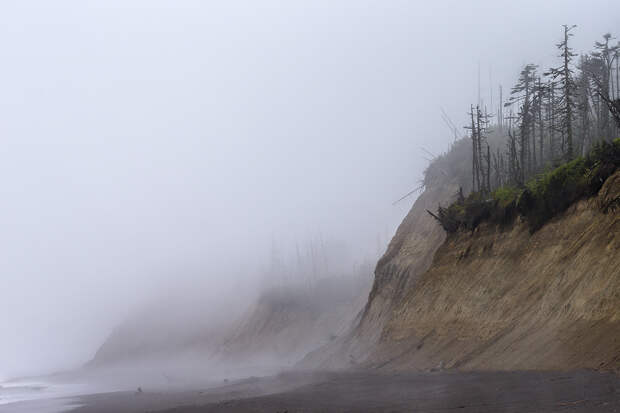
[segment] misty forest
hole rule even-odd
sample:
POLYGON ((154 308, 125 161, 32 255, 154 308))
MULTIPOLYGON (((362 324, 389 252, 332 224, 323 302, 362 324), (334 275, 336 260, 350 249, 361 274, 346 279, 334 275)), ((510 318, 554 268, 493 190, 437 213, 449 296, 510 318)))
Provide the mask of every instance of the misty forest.
POLYGON ((470 2, 280 1, 276 0, 216 2, 148 0, 94 2, 30 0, 0 4, 0 189, 0 288, 0 413, 285 412, 615 412, 620 410, 620 2, 470 2))
MULTIPOLYGON (((531 229, 535 230, 556 213, 562 211, 580 197, 596 194, 606 179, 613 174, 620 161, 620 142, 616 137, 620 135, 620 74, 619 66, 620 42, 614 44, 610 33, 604 34, 590 53, 579 55, 571 49, 570 40, 576 27, 564 25, 562 40, 557 45, 560 64, 539 73, 539 66, 530 63, 523 67, 505 103, 500 85, 498 106, 490 114, 480 101, 470 109, 471 125, 467 127, 471 141, 471 183, 465 187, 472 192, 466 200, 461 186, 455 203, 447 208, 438 207, 437 215, 429 211, 430 215, 437 219, 446 231, 453 232, 462 227, 473 229, 481 220, 491 216, 502 221, 519 212, 528 217, 531 229)), ((617 208, 618 202, 614 201, 604 209, 617 208)), ((449 127, 455 128, 448 117, 446 121, 449 127)))

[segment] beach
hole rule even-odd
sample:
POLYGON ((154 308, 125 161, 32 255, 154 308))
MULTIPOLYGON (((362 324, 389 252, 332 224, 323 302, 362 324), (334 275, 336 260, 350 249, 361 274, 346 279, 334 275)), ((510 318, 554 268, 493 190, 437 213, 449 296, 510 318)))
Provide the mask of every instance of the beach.
POLYGON ((138 413, 159 411, 167 413, 246 412, 266 413, 287 412, 445 412, 451 411, 484 413, 501 412, 620 412, 620 377, 613 373, 582 370, 567 372, 545 372, 527 371, 505 372, 469 372, 449 371, 427 372, 388 372, 366 371, 328 372, 291 371, 268 377, 254 377, 232 382, 225 382, 215 388, 178 391, 152 390, 114 392, 48 400, 49 406, 44 401, 26 402, 0 407, 0 412, 19 413, 49 411, 44 409, 51 406, 75 413, 138 413))

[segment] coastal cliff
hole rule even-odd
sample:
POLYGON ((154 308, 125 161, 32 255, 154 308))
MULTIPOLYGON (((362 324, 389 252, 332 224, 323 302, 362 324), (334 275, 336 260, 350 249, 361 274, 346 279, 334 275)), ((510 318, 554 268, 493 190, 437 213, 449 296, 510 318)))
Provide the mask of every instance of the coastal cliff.
POLYGON ((420 369, 453 368, 473 370, 507 370, 524 369, 559 370, 581 368, 620 370, 620 214, 617 207, 620 199, 620 171, 616 171, 605 182, 596 195, 576 202, 533 233, 524 218, 519 216, 505 226, 485 221, 472 231, 465 229, 446 235, 440 225, 426 211, 452 202, 459 183, 447 175, 428 185, 403 222, 376 268, 374 284, 364 311, 357 326, 338 342, 309 354, 301 365, 350 367, 359 366, 388 369, 420 369))

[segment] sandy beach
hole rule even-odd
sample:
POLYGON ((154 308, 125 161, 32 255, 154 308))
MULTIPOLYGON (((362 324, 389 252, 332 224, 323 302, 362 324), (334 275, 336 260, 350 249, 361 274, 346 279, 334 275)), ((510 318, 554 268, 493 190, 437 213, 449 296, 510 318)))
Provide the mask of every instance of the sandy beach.
MULTIPOLYGON (((57 409, 65 402, 65 410, 74 413, 142 413, 158 411, 169 413, 244 412, 268 413, 287 412, 445 412, 455 411, 475 413, 509 412, 620 412, 620 377, 614 374, 591 371, 551 372, 460 372, 456 371, 391 373, 371 371, 339 372, 296 372, 282 373, 271 377, 251 378, 223 384, 217 388, 180 391, 160 391, 145 389, 141 393, 136 391, 104 393, 62 400, 51 400, 48 407, 53 405, 57 409)), ((21 413, 44 411, 45 400, 5 406, 3 412, 21 413)))

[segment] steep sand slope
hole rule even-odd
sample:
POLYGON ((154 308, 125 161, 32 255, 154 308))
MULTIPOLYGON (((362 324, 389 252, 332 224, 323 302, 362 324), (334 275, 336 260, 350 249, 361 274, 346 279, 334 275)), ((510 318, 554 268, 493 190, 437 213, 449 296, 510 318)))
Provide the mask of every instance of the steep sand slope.
POLYGON ((240 321, 235 331, 227 339, 218 351, 216 357, 221 360, 229 360, 236 363, 262 359, 269 364, 270 360, 281 365, 290 365, 300 360, 307 352, 332 341, 350 329, 356 315, 364 305, 371 281, 370 277, 354 278, 336 278, 321 279, 313 288, 300 290, 287 288, 273 290, 263 294, 255 304, 240 321))
POLYGON ((620 213, 616 211, 604 214, 599 207, 620 197, 620 171, 607 180, 598 197, 579 202, 531 236, 524 223, 518 222, 506 230, 484 225, 472 233, 462 232, 450 237, 437 251, 432 266, 409 290, 386 324, 379 348, 369 358, 370 362, 399 367, 431 367, 441 363, 448 367, 458 367, 470 369, 519 369, 620 368, 620 213))
POLYGON ((400 306, 408 291, 412 289, 417 279, 430 267, 435 252, 445 240, 445 232, 425 210, 436 210, 439 204, 446 205, 453 201, 460 186, 466 191, 469 189, 468 173, 471 161, 470 150, 467 141, 461 140, 456 143, 448 153, 435 160, 425 172, 425 190, 417 199, 411 209, 398 228, 385 253, 376 266, 374 283, 364 310, 349 332, 328 345, 309 353, 300 364, 300 367, 341 368, 354 366, 367 361, 370 355, 379 344, 384 326, 394 317, 393 311, 400 306))
POLYGON ((167 376, 186 376, 185 371, 193 371, 198 364, 203 370, 209 367, 213 376, 215 370, 224 374, 259 374, 261 370, 289 366, 298 361, 308 352, 331 341, 351 328, 351 324, 365 304, 372 280, 370 267, 357 276, 334 276, 317 280, 311 285, 287 285, 265 291, 239 315, 233 312, 233 308, 226 308, 219 317, 201 311, 204 307, 192 302, 188 304, 185 312, 169 312, 166 308, 174 308, 178 301, 167 301, 162 305, 153 307, 119 325, 99 348, 94 357, 85 367, 95 369, 104 369, 133 366, 137 369, 156 368, 166 372, 167 376))
POLYGON ((442 240, 437 224, 425 217, 429 203, 425 196, 438 198, 442 195, 438 188, 420 197, 377 267, 375 284, 361 322, 346 340, 308 356, 306 362, 325 366, 339 361, 340 366, 355 364, 392 369, 451 367, 466 369, 562 369, 585 368, 620 369, 620 214, 619 210, 602 213, 601 206, 620 200, 620 171, 606 181, 598 196, 577 203, 532 235, 520 218, 507 229, 482 224, 474 233, 462 232, 450 236, 435 252, 433 248, 442 240), (371 344, 362 348, 355 342, 371 344))
POLYGON ((395 236, 389 245, 386 253, 377 265, 374 283, 363 311, 348 332, 331 343, 308 354, 299 366, 303 367, 340 368, 353 366, 362 363, 368 359, 369 355, 379 343, 383 328, 393 316, 393 312, 405 297, 405 293, 413 287, 415 280, 427 270, 431 264, 434 253, 445 240, 445 233, 437 223, 426 213, 426 209, 435 209, 440 202, 446 204, 452 197, 459 186, 452 184, 428 189, 418 198, 413 207, 399 227, 395 236))

